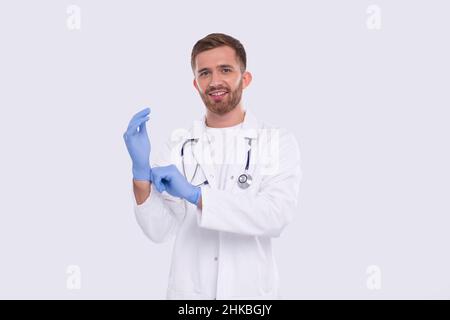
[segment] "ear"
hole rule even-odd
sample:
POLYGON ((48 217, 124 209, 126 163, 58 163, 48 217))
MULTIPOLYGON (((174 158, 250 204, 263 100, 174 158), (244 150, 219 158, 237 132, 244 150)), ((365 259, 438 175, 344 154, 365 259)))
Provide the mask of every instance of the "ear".
POLYGON ((251 83, 252 79, 252 74, 250 72, 246 71, 245 71, 242 76, 243 85, 243 89, 244 89, 251 83))
POLYGON ((194 87, 198 90, 196 91, 200 91, 196 80, 194 77, 193 82, 194 87))

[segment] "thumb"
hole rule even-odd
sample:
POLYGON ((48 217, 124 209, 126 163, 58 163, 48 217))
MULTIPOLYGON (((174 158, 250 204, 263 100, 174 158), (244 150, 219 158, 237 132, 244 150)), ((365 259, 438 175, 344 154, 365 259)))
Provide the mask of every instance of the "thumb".
POLYGON ((164 183, 162 181, 162 177, 153 170, 152 171, 150 179, 156 188, 159 193, 161 193, 166 190, 164 183))

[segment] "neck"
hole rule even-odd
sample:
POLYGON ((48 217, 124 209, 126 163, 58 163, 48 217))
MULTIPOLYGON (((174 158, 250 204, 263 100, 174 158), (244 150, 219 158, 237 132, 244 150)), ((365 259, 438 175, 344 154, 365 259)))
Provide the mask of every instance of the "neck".
POLYGON ((234 126, 244 121, 245 113, 240 103, 239 105, 229 112, 225 114, 221 115, 212 112, 208 110, 206 112, 206 126, 213 128, 222 128, 234 126))

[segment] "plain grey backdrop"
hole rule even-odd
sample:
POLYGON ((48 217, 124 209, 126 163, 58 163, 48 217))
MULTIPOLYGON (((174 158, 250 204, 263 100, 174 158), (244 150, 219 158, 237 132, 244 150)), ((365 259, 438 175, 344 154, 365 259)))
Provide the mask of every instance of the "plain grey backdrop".
POLYGON ((0 10, 0 178, 0 298, 112 298, 165 299, 172 244, 155 245, 145 238, 134 218, 131 185, 131 162, 121 137, 132 115, 147 105, 152 108, 149 130, 153 153, 174 129, 186 127, 203 115, 204 105, 193 87, 189 56, 195 41, 212 32, 224 32, 241 40, 247 50, 249 71, 253 73, 253 83, 244 92, 244 106, 260 118, 294 131, 301 147, 303 176, 299 209, 295 220, 274 243, 281 279, 282 296, 287 299, 308 298, 450 298, 450 210, 449 92, 450 68, 449 57, 450 5, 448 1, 365 0, 327 1, 126 1, 1 1, 0 10), (68 286, 71 265, 78 268, 79 287, 68 286))

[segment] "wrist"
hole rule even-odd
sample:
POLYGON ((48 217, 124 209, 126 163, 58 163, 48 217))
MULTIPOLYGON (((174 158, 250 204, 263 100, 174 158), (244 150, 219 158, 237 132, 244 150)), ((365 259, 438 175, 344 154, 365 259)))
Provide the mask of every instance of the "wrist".
POLYGON ((151 169, 149 165, 144 167, 137 167, 133 165, 132 169, 133 179, 138 181, 141 180, 150 181, 151 171, 151 169))

